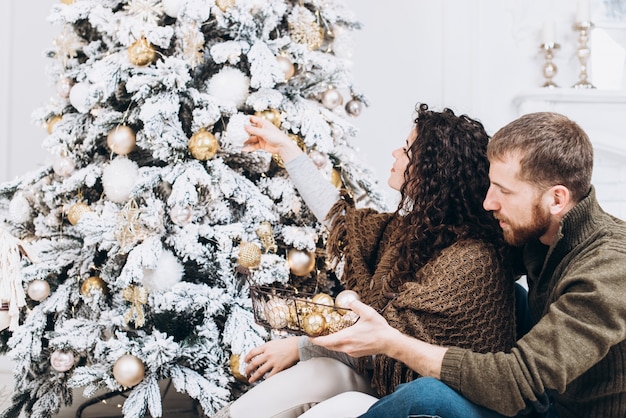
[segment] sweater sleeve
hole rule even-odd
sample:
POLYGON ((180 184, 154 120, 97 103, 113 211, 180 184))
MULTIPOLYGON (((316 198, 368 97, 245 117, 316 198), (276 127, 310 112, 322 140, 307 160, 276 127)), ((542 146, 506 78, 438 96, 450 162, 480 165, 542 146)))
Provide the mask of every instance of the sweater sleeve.
POLYGON ((285 167, 289 174, 292 181, 296 187, 304 201, 319 221, 328 226, 326 222, 326 217, 332 207, 339 199, 339 191, 326 179, 323 176, 306 154, 302 154, 296 158, 287 162, 285 167))

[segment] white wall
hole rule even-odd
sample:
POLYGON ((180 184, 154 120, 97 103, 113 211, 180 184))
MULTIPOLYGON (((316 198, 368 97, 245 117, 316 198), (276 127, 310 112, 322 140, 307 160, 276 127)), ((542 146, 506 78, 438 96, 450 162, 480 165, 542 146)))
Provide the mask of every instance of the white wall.
MULTIPOLYGON (((359 86, 371 103, 355 121, 360 130, 359 145, 364 159, 369 162, 386 190, 386 179, 392 163, 391 151, 403 143, 410 126, 413 109, 417 102, 424 102, 436 109, 448 107, 481 120, 490 134, 519 115, 513 100, 519 93, 541 86, 544 80, 542 75, 543 57, 540 52, 541 32, 544 20, 556 21, 556 37, 561 46, 554 59, 559 69, 555 81, 566 89, 577 81, 579 67, 575 55, 578 34, 572 29, 577 2, 570 0, 389 0, 382 3, 360 0, 345 0, 363 24, 363 29, 354 34, 354 57, 353 74, 359 86)), ((15 177, 40 164, 48 158, 39 145, 46 133, 44 127, 34 127, 30 121, 31 112, 47 101, 55 91, 44 73, 48 60, 43 58, 43 51, 51 46, 58 29, 45 21, 50 7, 60 0, 39 0, 35 3, 18 0, 1 0, 0 5, 0 89, 0 181, 15 177)), ((604 0, 592 0, 596 6, 604 0)), ((396 196, 389 190, 390 199, 396 196)))

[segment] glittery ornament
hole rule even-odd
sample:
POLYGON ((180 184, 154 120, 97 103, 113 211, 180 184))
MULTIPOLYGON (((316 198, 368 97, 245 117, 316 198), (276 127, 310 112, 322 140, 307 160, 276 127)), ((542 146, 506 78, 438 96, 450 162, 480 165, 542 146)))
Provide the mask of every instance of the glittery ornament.
POLYGON ((240 359, 240 355, 235 353, 232 353, 230 357, 230 362, 229 360, 230 368, 231 372, 236 379, 242 382, 248 383, 248 379, 245 375, 240 372, 240 367, 241 363, 240 359))
POLYGON ((260 264, 262 252, 258 245, 250 242, 242 242, 238 248, 238 252, 237 265, 247 268, 255 268, 260 264))
POLYGON ((218 8, 223 12, 226 12, 227 10, 235 5, 235 0, 216 0, 215 3, 218 8))
POLYGON ((316 21, 315 16, 308 10, 304 7, 294 7, 294 13, 289 17, 288 22, 289 35, 294 42, 306 45, 311 50, 316 50, 321 46, 324 40, 324 31, 316 21))
POLYGON ((267 301, 265 305, 265 315, 268 322, 271 328, 276 329, 280 329, 285 328, 288 324, 290 315, 289 308, 286 302, 282 299, 274 297, 267 301))
POLYGON ((36 279, 29 282, 27 289, 27 293, 30 298, 35 301, 40 302, 46 299, 50 294, 50 287, 48 282, 44 280, 36 279))
POLYGON ((309 314, 302 319, 302 328, 305 333, 310 336, 314 337, 322 335, 327 329, 327 323, 325 317, 320 312, 314 312, 309 314))
POLYGON ((80 202, 71 206, 68 212, 67 216, 69 221, 72 225, 76 225, 80 220, 82 216, 86 213, 91 212, 90 207, 84 203, 80 202))
POLYGON ((107 136, 107 144, 113 153, 120 155, 127 155, 135 149, 136 143, 136 135, 133 129, 124 125, 116 127, 109 132, 107 136))
POLYGON ((131 387, 136 385, 144 379, 145 368, 143 362, 138 358, 132 355, 122 355, 115 363, 113 367, 113 376, 118 383, 124 387, 131 387))
POLYGON ((155 60, 156 56, 156 52, 152 45, 148 42, 146 38, 142 37, 131 44, 131 45, 128 49, 128 56, 130 61, 133 65, 140 66, 146 66, 150 64, 155 60))
POLYGON ((347 313, 350 309, 342 309, 348 307, 351 302, 355 300, 360 300, 358 293, 352 290, 347 289, 340 292, 335 298, 335 308, 339 313, 343 315, 347 313))
POLYGON ((75 362, 75 357, 72 351, 68 351, 60 350, 56 350, 51 354, 50 359, 51 367, 55 370, 59 372, 64 372, 70 370, 74 366, 75 362))
POLYGON ((306 276, 312 271, 315 266, 315 253, 313 252, 292 248, 288 253, 287 258, 291 273, 297 276, 306 276))
POLYGON ((330 182, 337 188, 341 188, 342 186, 342 181, 340 171, 335 168, 334 167, 331 171, 330 176, 330 182))
POLYGON ((97 276, 91 276, 84 281, 81 286, 80 290, 82 295, 87 297, 92 295, 94 293, 106 294, 107 290, 107 286, 103 279, 97 276))
POLYGON ((260 240, 266 253, 269 252, 276 252, 277 248, 272 227, 269 222, 262 222, 258 228, 256 229, 256 233, 260 240))
POLYGON ((213 134, 203 129, 201 129, 193 134, 189 141, 188 147, 193 157, 199 160, 204 161, 211 159, 216 156, 219 145, 217 140, 213 134))
POLYGON ((130 285, 122 290, 122 295, 123 299, 131 303, 131 306, 124 316, 124 320, 126 324, 133 320, 136 327, 142 327, 145 323, 145 315, 143 307, 148 301, 148 292, 143 286, 134 286, 130 285))
POLYGON ((277 127, 281 127, 281 116, 280 112, 276 109, 265 109, 267 110, 259 111, 255 112, 255 116, 263 118, 269 121, 277 127))

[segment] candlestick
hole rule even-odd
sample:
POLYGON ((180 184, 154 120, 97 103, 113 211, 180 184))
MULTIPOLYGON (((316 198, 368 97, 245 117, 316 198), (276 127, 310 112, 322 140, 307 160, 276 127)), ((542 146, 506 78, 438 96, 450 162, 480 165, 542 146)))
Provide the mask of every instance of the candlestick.
POLYGON ((576 23, 588 22, 591 20, 590 17, 590 4, 589 0, 578 0, 577 6, 576 23))
POLYGON ((545 83, 541 86, 544 87, 555 88, 559 86, 552 80, 557 73, 557 66, 552 62, 553 56, 553 52, 561 47, 559 44, 554 42, 545 42, 541 44, 541 48, 544 52, 545 62, 543 69, 543 74, 546 79, 545 83))
POLYGON ((547 21, 543 23, 542 34, 542 38, 543 44, 550 44, 555 43, 555 22, 553 21, 547 21))
POLYGON ((594 26, 593 22, 587 21, 583 21, 581 22, 575 22, 574 29, 580 31, 578 40, 579 44, 576 54, 578 58, 580 65, 579 81, 572 86, 573 88, 591 89, 596 88, 588 79, 587 63, 591 53, 591 51, 588 45, 589 33, 594 26))

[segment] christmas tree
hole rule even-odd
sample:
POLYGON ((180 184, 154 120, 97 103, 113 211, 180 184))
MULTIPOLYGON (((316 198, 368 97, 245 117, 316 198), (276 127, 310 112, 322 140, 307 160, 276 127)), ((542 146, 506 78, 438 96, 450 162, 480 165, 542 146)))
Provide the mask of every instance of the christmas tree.
POLYGON ((61 29, 47 54, 51 60, 49 74, 58 94, 34 116, 48 131, 43 146, 54 156, 51 164, 0 186, 1 327, 0 349, 15 358, 15 396, 4 417, 16 416, 22 411, 33 417, 50 417, 72 401, 73 388, 81 388, 88 398, 99 391, 128 391, 124 417, 162 416, 159 382, 169 379, 176 389, 193 397, 208 417, 247 388, 240 358, 250 349, 279 334, 255 322, 250 291, 252 285, 282 286, 303 292, 336 294, 341 288, 338 267, 327 260, 324 249, 326 231, 307 208, 289 178, 279 157, 262 152, 241 153, 242 144, 247 138, 244 127, 252 113, 267 118, 290 134, 332 183, 351 192, 358 204, 383 208, 373 176, 358 157, 352 120, 367 102, 354 86, 349 71, 350 32, 361 26, 341 1, 327 0, 62 0, 50 12, 50 21, 61 29))

